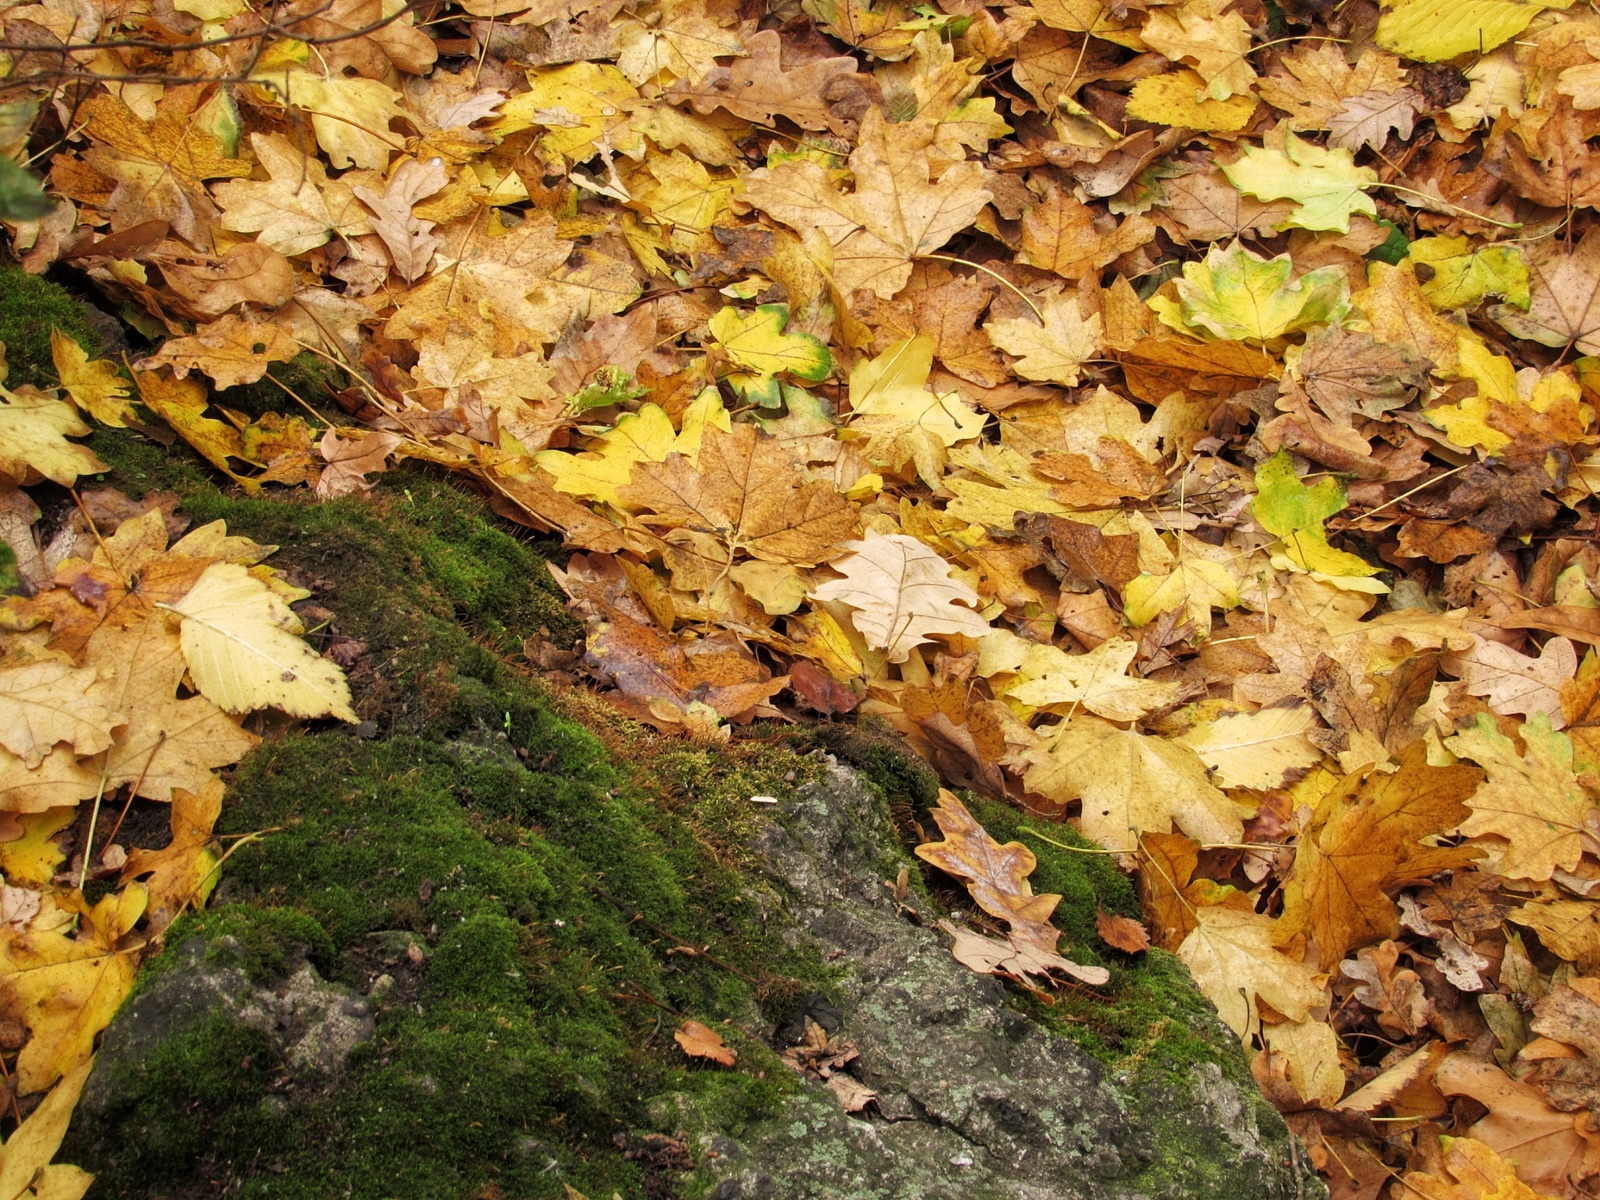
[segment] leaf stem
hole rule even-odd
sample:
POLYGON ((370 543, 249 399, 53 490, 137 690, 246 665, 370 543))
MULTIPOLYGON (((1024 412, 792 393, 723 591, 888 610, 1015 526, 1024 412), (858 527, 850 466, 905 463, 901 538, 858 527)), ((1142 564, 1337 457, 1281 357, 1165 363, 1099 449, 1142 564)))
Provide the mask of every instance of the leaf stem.
POLYGON ((1378 182, 1364 186, 1384 188, 1414 196, 1435 204, 1440 204, 1460 214, 1504 229, 1519 230, 1525 226, 1520 222, 1503 222, 1455 204, 1439 196, 1435 196, 1394 183, 1378 182))
POLYGON ((988 267, 959 257, 934 253, 926 253, 917 257, 942 261, 968 266, 991 276, 1019 297, 1043 324, 1044 320, 1042 312, 1026 294, 1002 275, 988 267))

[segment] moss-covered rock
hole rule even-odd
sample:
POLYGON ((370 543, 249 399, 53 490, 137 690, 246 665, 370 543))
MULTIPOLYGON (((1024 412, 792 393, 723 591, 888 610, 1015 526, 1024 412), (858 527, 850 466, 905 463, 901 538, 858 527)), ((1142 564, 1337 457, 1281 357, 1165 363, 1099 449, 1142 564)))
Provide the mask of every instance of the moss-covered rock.
MULTIPOLYGON (((420 468, 391 471, 372 496, 316 505, 302 492, 246 499, 221 489, 181 446, 164 450, 123 431, 101 431, 92 444, 125 491, 176 490, 191 516, 282 547, 272 562, 315 594, 303 608, 311 639, 347 662, 361 725, 280 729, 233 774, 218 833, 238 843, 210 910, 180 919, 140 984, 134 1005, 177 993, 184 973, 232 971, 251 988, 279 989, 304 971, 364 997, 375 1031, 336 1072, 293 1060, 284 1043, 219 1006, 176 1024, 134 1053, 105 1054, 63 1154, 101 1173, 96 1195, 399 1198, 622 1196, 817 1197, 1227 1196, 1293 1194, 1287 1132, 1251 1087, 1238 1050, 1170 956, 1131 961, 1097 942, 1095 910, 1134 911, 1129 886, 1102 858, 1038 843, 1037 888, 1064 894, 1060 921, 1076 957, 1112 968, 1106 993, 1070 994, 1052 1009, 954 965, 941 935, 907 921, 885 886, 905 867, 924 921, 938 915, 948 891, 907 853, 904 837, 938 791, 931 772, 880 740, 831 731, 772 730, 716 750, 665 738, 620 719, 583 692, 552 693, 518 666, 521 641, 537 633, 562 646, 579 638, 535 544, 498 526, 471 489, 420 468), (777 1029, 796 1030, 799 1011, 840 1013, 878 1107, 857 1119, 779 1062, 777 1029), (711 1024, 740 1056, 731 1070, 684 1057, 671 1034, 685 1017, 711 1024), (826 764, 826 749, 862 769, 852 776, 826 764), (756 793, 779 797, 776 814, 748 802, 756 793)), ((995 805, 976 809, 1001 839, 1019 836, 1017 814, 995 805)))

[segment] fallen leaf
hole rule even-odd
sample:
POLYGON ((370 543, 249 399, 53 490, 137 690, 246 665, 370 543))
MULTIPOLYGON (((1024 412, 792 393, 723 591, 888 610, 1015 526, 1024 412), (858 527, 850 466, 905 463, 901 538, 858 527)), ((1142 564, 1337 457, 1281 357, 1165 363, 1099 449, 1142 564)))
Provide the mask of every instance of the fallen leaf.
POLYGON ((365 432, 346 441, 331 425, 325 432, 319 444, 319 451, 326 464, 316 482, 315 491, 319 498, 328 499, 370 491, 372 484, 366 480, 367 474, 385 471, 388 457, 404 440, 395 434, 381 431, 365 432))
POLYGON ((1277 949, 1275 923, 1269 917, 1246 910, 1215 906, 1198 909, 1195 927, 1177 951, 1205 995, 1217 1006, 1219 1016, 1242 1038, 1259 1026, 1258 999, 1293 1021, 1306 1021, 1312 1009, 1324 1003, 1323 975, 1277 949))
POLYGON ((746 196, 751 204, 806 236, 816 236, 831 249, 831 277, 844 297, 866 287, 881 297, 892 297, 907 283, 914 258, 939 250, 950 237, 967 226, 992 196, 983 186, 983 170, 977 163, 964 161, 947 167, 935 177, 928 153, 935 131, 927 122, 890 124, 877 108, 869 108, 862 122, 857 147, 849 160, 856 185, 854 193, 841 193, 816 162, 790 162, 754 171, 747 177, 746 196))
POLYGON ((191 590, 178 603, 162 606, 182 619, 180 634, 185 662, 201 694, 227 712, 242 713, 271 706, 295 716, 311 718, 330 715, 353 723, 357 719, 350 705, 349 687, 340 668, 319 655, 298 637, 304 629, 288 607, 265 584, 236 563, 216 563, 208 567, 191 590))
POLYGON ((988 322, 983 328, 996 346, 1019 358, 1014 368, 1025 378, 1071 386, 1078 385, 1082 364, 1099 353, 1102 323, 1098 313, 1083 319, 1074 297, 1057 295, 1047 298, 1042 305, 1042 325, 1020 318, 988 322))
POLYGON ((1127 953, 1140 953, 1150 947, 1150 934, 1142 923, 1134 919, 1106 912, 1102 909, 1097 912, 1097 930, 1101 939, 1114 948, 1127 953))
POLYGON ((845 554, 830 564, 845 577, 819 584, 809 593, 819 601, 838 601, 850 608, 852 623, 872 648, 884 651, 891 662, 904 662, 916 646, 936 636, 962 635, 976 639, 988 633, 989 625, 971 606, 980 601, 973 589, 951 576, 948 563, 917 539, 901 534, 882 534, 870 530, 864 539, 844 544, 845 554))
POLYGON ((73 404, 36 394, 27 395, 10 392, 0 382, 0 472, 20 486, 39 476, 70 487, 82 475, 110 470, 86 447, 69 442, 65 438, 88 435, 90 428, 79 418, 73 404))
POLYGON ((256 382, 265 374, 272 362, 286 362, 300 353, 300 346, 290 334, 279 325, 247 320, 230 314, 199 328, 193 336, 167 340, 157 353, 139 361, 138 370, 154 371, 163 366, 171 367, 178 380, 184 378, 190 370, 198 370, 211 377, 219 389, 256 382))
POLYGON ((726 1045, 720 1035, 698 1021, 686 1020, 674 1032, 674 1039, 682 1048, 685 1054, 693 1058, 706 1058, 725 1066, 733 1066, 737 1059, 737 1051, 726 1045))
POLYGON ((1279 935, 1286 940, 1303 931, 1314 936, 1323 961, 1339 961, 1353 948, 1399 934, 1399 912, 1391 895, 1396 882, 1471 863, 1472 853, 1428 846, 1424 839, 1453 831, 1469 814, 1469 805, 1484 777, 1469 765, 1431 766, 1420 741, 1401 753, 1398 768, 1391 773, 1369 768, 1348 774, 1322 798, 1303 830, 1294 865, 1285 884, 1279 935))
POLYGON ((791 563, 810 566, 829 558, 858 527, 857 511, 827 481, 803 479, 782 442, 759 432, 754 426, 742 423, 727 429, 707 428, 695 460, 674 452, 660 462, 642 461, 633 466, 630 483, 618 492, 619 501, 637 511, 640 523, 666 528, 685 527, 713 535, 725 545, 730 558, 742 554, 770 563, 791 563))
POLYGON ((1307 741, 1306 732, 1314 727, 1314 713, 1307 705, 1266 707, 1251 713, 1226 714, 1214 720, 1200 723, 1175 740, 1193 750, 1223 786, 1264 789, 1282 785, 1290 774, 1299 774, 1321 760, 1322 751, 1307 741))
POLYGON ((1079 826, 1084 834, 1110 849, 1134 854, 1141 833, 1169 833, 1173 825, 1202 842, 1237 842, 1243 833, 1240 807, 1210 783, 1203 763, 1194 751, 1161 738, 1123 729, 1096 717, 1079 715, 1045 732, 1042 746, 1021 755, 1027 765, 1024 780, 1029 790, 1064 801, 1080 798, 1083 808, 1079 826))
POLYGON ((0 1151, 0 1194, 24 1200, 81 1200, 95 1177, 75 1166, 51 1162, 64 1138, 79 1097, 94 1063, 91 1057, 65 1075, 57 1085, 13 1132, 0 1151))
POLYGON ((1519 1180, 1511 1163, 1486 1144, 1471 1137, 1460 1138, 1440 1137, 1444 1158, 1439 1173, 1416 1171, 1407 1172, 1401 1179, 1403 1186, 1424 1200, 1551 1200, 1547 1193, 1537 1192, 1519 1180))
POLYGON ((91 1056, 93 1040, 116 1013, 132 986, 143 939, 128 936, 147 905, 144 889, 136 883, 90 907, 79 902, 84 925, 77 939, 56 930, 34 930, 22 934, 0 929, 0 1011, 25 1025, 33 1034, 20 1053, 14 1073, 18 1095, 38 1093, 83 1066, 91 1056))
POLYGON ((1467 803, 1473 814, 1459 828, 1468 836, 1491 838, 1497 872, 1515 878, 1541 880, 1550 878, 1557 869, 1574 870, 1583 852, 1584 818, 1593 805, 1573 775, 1572 741, 1565 735, 1551 729, 1548 719, 1541 714, 1532 717, 1520 730, 1526 750, 1522 756, 1486 715, 1480 715, 1476 726, 1455 735, 1444 743, 1452 753, 1477 763, 1487 771, 1488 781, 1467 803))

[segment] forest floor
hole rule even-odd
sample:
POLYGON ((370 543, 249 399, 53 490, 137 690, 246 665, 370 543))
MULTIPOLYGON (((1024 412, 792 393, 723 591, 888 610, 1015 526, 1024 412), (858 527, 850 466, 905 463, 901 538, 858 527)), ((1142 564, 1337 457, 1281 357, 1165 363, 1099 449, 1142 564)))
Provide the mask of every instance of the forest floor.
MULTIPOLYGON (((956 958, 1040 1003, 1102 983, 1085 943, 1174 952, 1231 1028, 1337 1197, 1593 1196, 1600 1163, 1600 569, 1596 543, 1600 376, 1600 17, 1547 0, 1111 3, 854 0, 448 3, 44 0, 0 9, 0 210, 18 266, 0 268, 0 516, 13 563, 0 664, 0 796, 7 1065, 14 1117, 64 1124, 96 1035, 134 984, 139 951, 215 886, 221 776, 284 717, 362 725, 359 636, 322 645, 314 581, 275 572, 261 544, 79 488, 125 452, 184 442, 239 494, 337 502, 405 462, 470 478, 496 514, 550 536, 554 590, 537 587, 542 629, 513 650, 552 680, 596 684, 621 713, 696 747, 736 745, 763 721, 889 727, 965 798, 1008 804, 1028 819, 1003 846, 953 793, 937 801, 919 856, 968 888, 985 918, 954 933, 956 958), (1145 920, 1074 936, 1027 879, 1056 841, 1113 864, 1137 885, 1145 920), (118 813, 136 798, 172 806, 169 846, 122 846, 118 813), (59 832, 83 814, 89 856, 59 864, 59 832), (114 319, 66 300, 46 274, 92 296, 114 319)), ((525 563, 460 585, 528 592, 525 563)))

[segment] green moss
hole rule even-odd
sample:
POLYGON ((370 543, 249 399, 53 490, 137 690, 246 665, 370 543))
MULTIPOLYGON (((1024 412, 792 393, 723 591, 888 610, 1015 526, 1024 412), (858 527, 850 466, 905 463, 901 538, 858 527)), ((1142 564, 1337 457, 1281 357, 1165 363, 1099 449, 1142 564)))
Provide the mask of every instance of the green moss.
POLYGON ((114 1149, 115 1159, 108 1178, 100 1183, 97 1195, 140 1195, 117 1182, 181 1178, 221 1147, 231 1144, 278 1147, 292 1141, 293 1131, 280 1105, 265 1101, 272 1078, 281 1068, 265 1035, 217 1014, 187 1033, 157 1045, 147 1056, 122 1064, 111 1084, 118 1101, 104 1119, 123 1134, 114 1149))
MULTIPOLYGON (((198 935, 208 942, 208 961, 239 967, 253 983, 262 984, 281 978, 299 960, 308 958, 317 966, 326 971, 333 960, 332 943, 326 930, 309 914, 290 908, 265 908, 241 904, 226 904, 182 916, 168 929, 165 939, 168 946, 177 946, 198 935)), ((149 961, 141 971, 135 985, 135 994, 140 994, 180 961, 177 955, 162 954, 149 961)))
MULTIPOLYGON (((232 856, 214 908, 172 928, 171 945, 195 934, 238 944, 229 954, 259 980, 307 954, 323 974, 364 990, 381 971, 398 981, 376 1008, 377 1034, 338 1082, 305 1081, 264 1106, 265 1083, 254 1074, 232 1091, 217 1080, 224 1063, 258 1056, 212 1027, 173 1042, 165 1068, 128 1082, 135 1098, 94 1141, 69 1144, 68 1155, 102 1170, 101 1195, 137 1197, 180 1194, 201 1178, 247 1198, 560 1196, 567 1183, 590 1195, 643 1195, 646 1179, 612 1141, 632 1128, 715 1127, 728 1131, 775 1109, 793 1078, 761 1041, 757 999, 771 1016, 786 996, 830 987, 828 971, 760 921, 745 866, 755 794, 781 794, 816 777, 818 744, 865 771, 909 838, 939 793, 934 773, 887 739, 829 726, 799 736, 754 726, 728 748, 708 749, 639 729, 578 694, 556 699, 517 666, 522 639, 541 630, 559 646, 578 639, 536 544, 497 528, 470 487, 415 465, 384 474, 373 497, 314 505, 302 492, 244 500, 217 487, 189 453, 121 432, 96 434, 92 444, 125 490, 176 489, 191 516, 283 548, 270 560, 336 617, 310 637, 368 645, 352 672, 358 711, 376 738, 325 724, 273 738, 235 772, 218 832, 273 831, 232 856), (737 1070, 688 1064, 670 1037, 683 1015, 714 1024, 741 1053, 737 1070), (196 1132, 168 1129, 155 1114, 185 1114, 196 1132), (149 1136, 155 1150, 104 1152, 149 1136)), ((1236 1077, 1244 1060, 1215 1050, 1214 1019, 1176 960, 1157 951, 1130 959, 1098 942, 1095 912, 1136 913, 1132 888, 1106 857, 1052 847, 1017 830, 1027 819, 1009 808, 974 803, 974 811, 999 840, 1026 839, 1039 857, 1034 888, 1063 894, 1057 920, 1073 957, 1112 969, 1109 989, 1064 991, 1052 1007, 1014 991, 1016 1005, 1085 1046, 1121 1078, 1178 1079, 1195 1063, 1216 1062, 1236 1077)), ((907 865, 928 910, 938 907, 913 858, 895 846, 888 873, 907 865)))
POLYGON ((5 381, 11 388, 23 384, 45 387, 56 385, 56 375, 51 348, 51 330, 57 326, 81 344, 92 356, 98 355, 102 340, 86 317, 85 306, 63 287, 12 265, 0 263, 0 343, 4 344, 9 373, 5 381))

